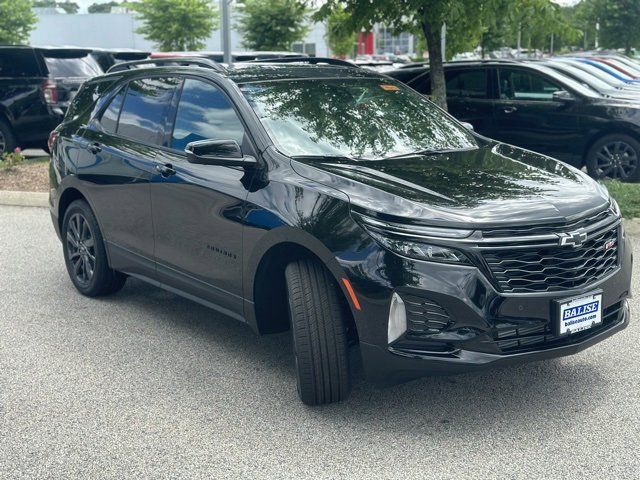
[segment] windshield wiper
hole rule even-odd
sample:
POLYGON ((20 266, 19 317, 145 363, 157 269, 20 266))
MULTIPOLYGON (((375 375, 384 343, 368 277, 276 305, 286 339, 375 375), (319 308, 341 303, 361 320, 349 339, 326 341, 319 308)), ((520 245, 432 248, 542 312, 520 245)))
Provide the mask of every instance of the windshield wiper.
POLYGON ((448 149, 425 149, 412 152, 385 157, 384 160, 400 159, 435 154, 441 154, 472 150, 474 150, 479 147, 468 147, 470 148, 448 149))
POLYGON ((335 154, 337 155, 298 155, 290 156, 290 158, 297 160, 311 160, 340 161, 354 161, 365 160, 358 158, 352 157, 345 155, 335 154))

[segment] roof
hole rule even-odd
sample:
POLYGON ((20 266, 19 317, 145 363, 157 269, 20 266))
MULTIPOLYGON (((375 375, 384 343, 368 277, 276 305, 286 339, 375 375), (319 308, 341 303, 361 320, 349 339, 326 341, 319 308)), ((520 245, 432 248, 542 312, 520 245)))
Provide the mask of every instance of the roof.
POLYGON ((143 72, 182 73, 197 72, 214 73, 227 78, 237 84, 283 80, 304 79, 366 78, 385 78, 374 71, 362 69, 357 67, 286 63, 238 63, 226 68, 217 69, 195 66, 141 66, 133 69, 114 72, 107 75, 118 75, 133 76, 143 72))

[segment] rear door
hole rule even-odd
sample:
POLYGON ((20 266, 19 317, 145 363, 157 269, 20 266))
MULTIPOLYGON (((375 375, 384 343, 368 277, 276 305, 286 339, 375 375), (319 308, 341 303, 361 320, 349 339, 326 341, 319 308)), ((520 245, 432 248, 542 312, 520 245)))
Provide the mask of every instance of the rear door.
POLYGON ((470 123, 479 134, 490 136, 493 132, 493 101, 491 97, 489 69, 480 65, 479 67, 462 69, 450 68, 446 69, 445 74, 448 111, 459 120, 470 123))
POLYGON ((173 99, 181 80, 173 77, 153 77, 133 80, 118 90, 100 114, 93 120, 80 140, 82 144, 77 169, 78 178, 85 184, 105 237, 113 268, 129 273, 150 276, 155 275, 153 226, 150 187, 151 182, 159 179, 160 175, 156 168, 155 157, 166 136, 168 117, 173 99))
POLYGON ((564 89, 560 84, 543 74, 530 69, 514 67, 498 67, 498 85, 500 98, 496 100, 494 112, 495 124, 494 139, 569 161, 575 155, 576 145, 583 145, 582 134, 579 128, 579 117, 577 113, 579 106, 579 98, 572 102, 553 101, 553 93, 564 89))

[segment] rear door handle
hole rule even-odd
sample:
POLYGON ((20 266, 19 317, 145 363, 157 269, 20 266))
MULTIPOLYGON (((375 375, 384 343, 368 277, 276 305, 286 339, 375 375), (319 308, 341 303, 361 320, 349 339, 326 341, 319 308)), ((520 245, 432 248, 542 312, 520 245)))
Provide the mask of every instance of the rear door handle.
POLYGON ((159 164, 154 168, 165 178, 176 174, 176 170, 174 169, 173 168, 171 164, 159 164))
POLYGON ((88 151, 93 154, 96 154, 102 151, 102 147, 101 146, 98 142, 95 142, 88 145, 87 148, 88 151))
POLYGON ((517 107, 515 106, 505 106, 503 109, 504 113, 508 114, 513 113, 517 111, 517 107))

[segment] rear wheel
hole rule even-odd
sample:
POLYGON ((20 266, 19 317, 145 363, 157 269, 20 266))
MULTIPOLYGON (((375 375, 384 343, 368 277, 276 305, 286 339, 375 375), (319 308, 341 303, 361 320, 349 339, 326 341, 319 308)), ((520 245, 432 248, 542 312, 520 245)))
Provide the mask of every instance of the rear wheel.
POLYGON ((123 287, 126 280, 126 276, 111 269, 108 264, 103 238, 94 214, 88 204, 82 200, 76 200, 70 204, 65 213, 62 228, 63 248, 66 266, 70 277, 75 287, 84 295, 92 297, 114 293, 118 291, 123 287))
POLYGON ((340 291, 327 270, 320 264, 312 260, 301 260, 289 264, 285 271, 295 358, 298 394, 303 402, 308 405, 317 405, 335 402, 346 399, 350 390, 347 332, 347 322, 340 301, 340 291))
POLYGON ((631 136, 620 134, 613 134, 604 137, 595 142, 588 153, 586 163, 589 174, 594 178, 599 179, 607 178, 616 179, 624 181, 640 181, 640 143, 631 136))
POLYGON ((12 152, 16 147, 15 137, 14 137, 10 127, 4 120, 0 119, 0 154, 8 152, 12 152))

